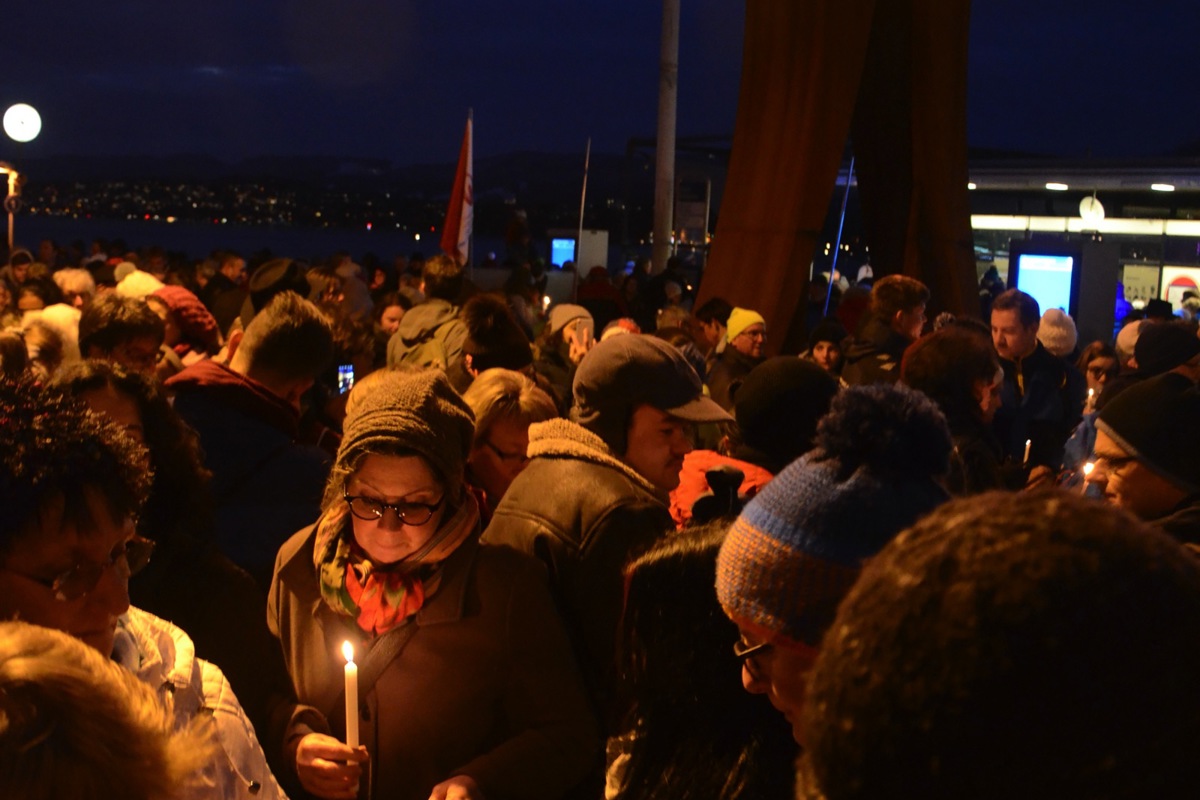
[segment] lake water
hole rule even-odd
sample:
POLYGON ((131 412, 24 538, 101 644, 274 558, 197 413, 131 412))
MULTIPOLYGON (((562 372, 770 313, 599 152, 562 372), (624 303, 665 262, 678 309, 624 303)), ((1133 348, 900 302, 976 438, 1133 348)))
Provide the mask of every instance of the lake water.
MULTIPOLYGON (((159 221, 74 219, 63 217, 18 217, 15 221, 15 244, 33 249, 41 239, 49 238, 61 244, 81 239, 86 244, 97 238, 125 240, 132 250, 155 244, 169 251, 181 251, 196 260, 217 249, 232 249, 245 255, 269 248, 273 254, 312 261, 324 259, 338 251, 347 251, 358 261, 365 253, 373 253, 388 263, 395 256, 419 251, 429 256, 441 250, 438 234, 427 234, 418 240, 411 231, 392 230, 308 229, 280 227, 223 225, 188 222, 167 223, 159 221)), ((480 238, 474 244, 483 255, 490 251, 502 253, 503 241, 480 238)))

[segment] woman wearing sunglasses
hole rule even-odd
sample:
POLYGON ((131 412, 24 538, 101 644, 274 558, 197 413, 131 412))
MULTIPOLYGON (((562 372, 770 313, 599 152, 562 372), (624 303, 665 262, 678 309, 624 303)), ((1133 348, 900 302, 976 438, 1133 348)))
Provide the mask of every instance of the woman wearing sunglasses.
POLYGON ((387 373, 354 389, 338 454, 317 523, 295 534, 279 552, 268 605, 268 622, 282 645, 300 704, 292 710, 285 737, 285 755, 307 793, 326 798, 376 797, 402 800, 559 797, 586 776, 597 754, 596 732, 579 673, 538 562, 505 548, 479 545, 479 508, 463 482, 474 431, 473 414, 439 370, 387 373), (343 642, 352 646, 358 669, 357 748, 346 745, 343 642))

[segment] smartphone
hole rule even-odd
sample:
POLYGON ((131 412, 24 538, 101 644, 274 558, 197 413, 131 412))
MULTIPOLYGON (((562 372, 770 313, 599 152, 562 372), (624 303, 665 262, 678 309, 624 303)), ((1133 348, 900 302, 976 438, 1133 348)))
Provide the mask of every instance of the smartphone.
POLYGON ((354 369, 352 364, 344 364, 338 366, 338 394, 346 394, 351 390, 355 382, 354 369))

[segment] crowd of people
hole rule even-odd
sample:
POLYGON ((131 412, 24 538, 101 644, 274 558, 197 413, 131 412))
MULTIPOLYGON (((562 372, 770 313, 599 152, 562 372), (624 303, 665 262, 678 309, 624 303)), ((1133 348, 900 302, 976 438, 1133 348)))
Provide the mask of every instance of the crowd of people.
POLYGON ((774 356, 782 339, 759 311, 712 298, 696 306, 678 261, 654 277, 641 261, 619 282, 597 266, 555 303, 537 266, 516 260, 498 291, 481 291, 450 256, 356 263, 344 252, 321 263, 221 252, 193 264, 161 251, 96 241, 88 253, 46 242, 9 253, 0 287, 0 795, 27 798, 399 798, 403 800, 1182 796, 1192 794, 1189 752, 1200 743, 1189 683, 1200 655, 1200 477, 1200 334, 1189 319, 1127 319, 1113 341, 1080 342, 1071 317, 985 275, 982 315, 926 317, 934 298, 919 280, 865 269, 839 289, 814 279, 802 350, 774 356))

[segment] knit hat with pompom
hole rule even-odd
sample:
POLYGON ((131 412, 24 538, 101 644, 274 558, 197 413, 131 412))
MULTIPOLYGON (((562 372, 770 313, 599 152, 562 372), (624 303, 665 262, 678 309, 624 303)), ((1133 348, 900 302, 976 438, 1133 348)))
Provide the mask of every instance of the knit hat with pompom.
POLYGON ((741 627, 769 641, 817 646, 835 614, 838 604, 857 578, 864 560, 878 552, 895 535, 948 498, 938 479, 946 471, 952 444, 948 426, 936 405, 922 394, 903 385, 866 385, 845 389, 833 399, 829 413, 819 422, 814 449, 782 471, 749 503, 732 526, 719 554, 717 576, 717 595, 728 616, 741 627))

